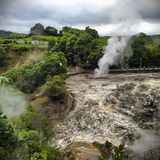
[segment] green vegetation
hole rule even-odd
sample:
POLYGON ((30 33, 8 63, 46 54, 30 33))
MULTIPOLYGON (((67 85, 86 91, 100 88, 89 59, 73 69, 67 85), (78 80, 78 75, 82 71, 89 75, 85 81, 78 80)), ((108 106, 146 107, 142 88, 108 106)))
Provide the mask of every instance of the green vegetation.
MULTIPOLYGON (((35 110, 30 106, 26 109, 28 110, 22 114, 18 117, 12 118, 12 123, 17 131, 20 132, 21 130, 24 134, 28 131, 34 131, 38 132, 41 136, 41 140, 42 142, 46 142, 50 141, 54 134, 53 130, 54 128, 53 123, 44 115, 40 112, 35 110)), ((21 133, 20 135, 22 135, 21 133)))
POLYGON ((7 62, 5 61, 7 61, 8 53, 5 48, 0 46, 0 67, 1 67, 5 66, 7 62))
POLYGON ((9 120, 0 111, 0 138, 1 136, 0 143, 0 159, 5 160, 55 160, 59 159, 60 160, 61 155, 58 149, 55 148, 50 146, 50 141, 54 134, 53 125, 53 124, 46 116, 39 112, 35 111, 32 107, 28 107, 27 111, 23 113, 23 114, 19 116, 13 117, 9 120))
POLYGON ((47 77, 56 75, 66 73, 66 67, 67 63, 63 53, 61 52, 55 52, 51 54, 51 55, 43 57, 43 58, 35 63, 36 62, 30 62, 29 64, 25 64, 20 67, 21 68, 16 69, 12 69, 5 73, 4 76, 8 78, 12 79, 13 83, 23 92, 26 93, 30 93, 34 91, 38 86, 42 85, 47 81, 47 77))
POLYGON ((100 156, 98 160, 106 160, 110 159, 115 160, 122 160, 124 159, 123 155, 124 157, 124 144, 118 145, 120 146, 115 146, 111 143, 107 141, 106 140, 105 145, 103 149, 100 148, 101 152, 102 152, 102 156, 100 156))
MULTIPOLYGON (((107 43, 107 38, 100 37, 95 29, 88 27, 84 30, 68 27, 63 27, 59 33, 56 28, 49 26, 45 28, 42 24, 39 23, 32 27, 29 35, 3 32, 5 38, 0 38, 0 67, 8 69, 0 78, 0 85, 4 85, 13 84, 18 89, 30 96, 34 95, 41 88, 44 95, 37 98, 35 95, 34 100, 38 103, 49 101, 54 103, 60 101, 65 98, 66 92, 65 81, 67 69, 67 64, 70 66, 78 66, 85 69, 95 69, 99 60, 103 55, 103 50, 107 43), (23 53, 33 53, 33 51, 40 49, 46 51, 43 57, 35 60, 24 61, 24 64, 19 66, 20 56, 27 56, 23 53), (15 61, 17 65, 10 69, 9 64, 15 61)), ((61 155, 58 149, 49 145, 54 135, 54 128, 53 121, 50 120, 47 115, 30 107, 28 107, 27 111, 20 115, 9 119, 0 112, 0 138, 0 159, 5 160, 61 160, 61 155)), ((133 54, 128 63, 129 67, 139 67, 141 62, 143 67, 155 67, 160 66, 160 36, 148 36, 142 33, 139 35, 134 36, 132 44, 133 54)), ((105 145, 106 153, 105 150, 100 158, 102 160, 111 157, 115 160, 122 160, 124 145, 114 146, 107 141, 105 145)))
POLYGON ((21 54, 25 51, 28 51, 36 49, 47 50, 47 45, 36 45, 38 46, 31 44, 12 44, 11 49, 11 50, 16 52, 17 53, 21 54))
POLYGON ((44 26, 42 24, 38 23, 36 24, 32 27, 30 31, 30 35, 42 35, 44 31, 44 26))
POLYGON ((35 47, 31 44, 12 44, 11 49, 16 52, 19 53, 21 53, 25 51, 28 51, 34 48, 35 47))
POLYGON ((91 29, 88 25, 85 30, 86 32, 90 34, 93 38, 99 38, 98 32, 94 29, 91 29))
POLYGON ((53 99, 54 100, 58 100, 63 99, 66 93, 66 91, 64 79, 62 76, 58 75, 56 76, 54 76, 51 80, 47 81, 47 83, 45 85, 45 92, 46 96, 47 96, 53 99))
POLYGON ((48 26, 48 27, 45 28, 44 33, 45 35, 58 36, 58 30, 56 28, 48 26))
POLYGON ((53 40, 56 40, 58 38, 54 36, 52 36, 38 35, 33 35, 31 38, 34 40, 44 41, 49 42, 53 40))
POLYGON ((1 38, 5 38, 9 37, 10 33, 11 34, 13 33, 9 31, 0 30, 0 36, 1 38))
POLYGON ((0 76, 0 85, 3 85, 12 84, 12 83, 11 79, 5 78, 7 77, 0 76))
MULTIPOLYGON (((97 67, 98 60, 103 56, 103 50, 107 43, 107 38, 100 37, 95 29, 89 28, 91 27, 86 27, 85 30, 82 30, 65 26, 58 34, 58 30, 54 27, 48 26, 45 28, 42 24, 38 23, 32 27, 29 35, 23 34, 11 33, 5 32, 9 35, 4 38, 0 38, 0 42, 1 46, 10 48, 10 50, 21 54, 25 51, 28 51, 36 49, 44 50, 48 50, 52 52, 63 52, 68 61, 68 65, 73 66, 78 66, 85 69, 93 69, 97 67)), ((141 62, 143 67, 155 67, 160 66, 159 62, 160 58, 160 40, 159 36, 148 36, 143 33, 139 35, 134 36, 132 44, 133 55, 130 59, 128 63, 130 68, 139 67, 141 62)), ((1 63, 5 64, 5 61, 1 61, 1 63)), ((5 57, 3 53, 0 57, 0 59, 2 55, 5 57)), ((4 31, 1 33, 5 33, 4 31)))
POLYGON ((21 34, 13 33, 9 35, 9 39, 19 39, 26 38, 28 36, 25 34, 21 34))
POLYGON ((16 146, 18 142, 13 126, 10 125, 8 121, 6 115, 5 117, 1 111, 0 112, 0 138, 1 136, 0 141, 0 159, 3 160, 7 160, 11 153, 13 153, 14 149, 16 146))
POLYGON ((68 64, 72 66, 78 66, 82 68, 89 69, 93 69, 97 67, 97 64, 99 59, 103 54, 103 47, 106 45, 107 41, 105 38, 100 38, 96 30, 92 29, 88 27, 87 26, 85 30, 81 30, 69 27, 63 27, 61 34, 63 34, 63 36, 59 37, 56 42, 54 46, 52 47, 51 51, 60 51, 64 53, 68 61, 68 64))
POLYGON ((133 41, 132 44, 133 55, 130 59, 129 62, 129 66, 132 67, 139 67, 140 65, 140 60, 142 64, 142 67, 160 67, 160 44, 158 40, 151 36, 148 36, 143 33, 142 32, 139 36, 135 36, 133 41))
POLYGON ((48 25, 45 29, 44 26, 40 23, 35 24, 33 27, 32 27, 30 31, 30 35, 39 35, 54 36, 58 36, 59 34, 58 35, 58 30, 56 28, 49 26, 48 25))
MULTIPOLYGON (((6 116, 4 116, 0 111, 0 137, 4 137, 0 139, 0 159, 5 160, 57 160, 61 160, 62 155, 59 150, 54 147, 50 145, 51 141, 54 136, 54 126, 52 121, 42 112, 38 111, 34 109, 30 106, 27 111, 22 114, 18 116, 12 117, 8 120, 6 116)), ((50 52, 50 53, 41 58, 36 61, 31 61, 17 68, 10 69, 0 77, 0 84, 3 85, 13 84, 23 92, 26 93, 32 93, 38 87, 44 85, 45 87, 45 92, 47 96, 55 100, 59 100, 64 97, 65 93, 65 88, 64 79, 66 75, 67 60, 62 52, 50 52)), ((30 44, 22 44, 12 43, 11 47, 14 52, 18 53, 20 48, 22 52, 32 49, 30 44)), ((3 55, 4 55, 5 51, 4 47, 1 47, 3 55)))

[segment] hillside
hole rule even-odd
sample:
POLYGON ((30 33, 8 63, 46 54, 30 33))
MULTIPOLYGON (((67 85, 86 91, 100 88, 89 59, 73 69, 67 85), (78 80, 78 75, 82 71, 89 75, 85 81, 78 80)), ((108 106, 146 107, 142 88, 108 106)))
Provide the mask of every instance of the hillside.
MULTIPOLYGON (((128 159, 131 154, 133 159, 137 156, 140 159, 146 158, 148 160, 155 156, 159 157, 159 106, 159 86, 160 80, 159 73, 155 74, 110 74, 103 78, 102 77, 94 78, 93 72, 95 68, 99 67, 99 61, 106 53, 107 47, 116 40, 113 46, 117 43, 125 42, 121 36, 114 39, 107 37, 101 37, 96 30, 89 27, 82 30, 65 26, 60 32, 55 28, 49 26, 45 28, 39 23, 32 27, 29 34, 19 34, 8 32, 2 32, 3 37, 0 38, 0 110, 0 125, 2 126, 0 130, 0 137, 4 137, 0 140, 0 159, 5 160, 94 160, 96 159, 103 160, 111 157, 115 160, 128 159), (142 140, 148 136, 151 141, 147 142, 146 146, 150 143, 155 143, 139 153, 134 147, 142 140), (82 70, 90 74, 69 75, 70 69, 74 73, 82 70)), ((144 32, 129 38, 129 42, 124 50, 120 48, 114 50, 119 53, 128 51, 127 49, 131 47, 132 55, 124 54, 123 64, 120 58, 112 58, 118 60, 108 65, 113 69, 120 68, 126 68, 160 67, 160 35, 147 36, 144 32)))
POLYGON ((11 35, 12 33, 13 32, 9 31, 0 30, 0 36, 1 38, 5 38, 9 37, 10 33, 11 35))

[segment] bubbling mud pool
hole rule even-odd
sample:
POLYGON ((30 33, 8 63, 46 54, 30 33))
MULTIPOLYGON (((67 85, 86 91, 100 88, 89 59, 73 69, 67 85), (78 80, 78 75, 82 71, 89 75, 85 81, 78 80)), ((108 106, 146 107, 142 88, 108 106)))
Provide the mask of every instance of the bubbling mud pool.
MULTIPOLYGON (((65 117, 63 121, 57 124, 56 131, 56 137, 54 142, 58 147, 63 148, 69 144, 76 141, 84 141, 92 143, 92 142, 97 141, 103 143, 107 140, 111 142, 115 145, 118 145, 125 142, 127 148, 134 151, 138 155, 136 159, 142 159, 139 157, 149 157, 149 150, 152 150, 152 153, 157 153, 156 157, 160 156, 160 152, 153 149, 160 146, 160 100, 160 74, 156 73, 157 74, 116 74, 108 75, 108 77, 102 78, 97 79, 91 78, 93 76, 83 75, 78 75, 72 76, 67 79, 66 83, 68 87, 68 92, 72 93, 75 101, 74 107, 72 109, 65 117)), ((152 156, 153 160, 156 159, 152 156)))

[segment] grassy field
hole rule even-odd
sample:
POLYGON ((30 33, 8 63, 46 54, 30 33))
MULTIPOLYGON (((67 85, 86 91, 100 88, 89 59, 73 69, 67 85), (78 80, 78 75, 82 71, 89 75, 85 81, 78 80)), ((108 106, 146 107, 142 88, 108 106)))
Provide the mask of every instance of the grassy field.
POLYGON ((18 67, 23 64, 31 60, 32 59, 36 59, 42 57, 48 49, 48 42, 54 40, 56 40, 57 37, 51 36, 30 36, 30 37, 24 34, 13 34, 6 38, 0 38, 0 46, 6 48, 8 55, 7 61, 7 65, 4 67, 0 67, 0 74, 11 68, 18 67))

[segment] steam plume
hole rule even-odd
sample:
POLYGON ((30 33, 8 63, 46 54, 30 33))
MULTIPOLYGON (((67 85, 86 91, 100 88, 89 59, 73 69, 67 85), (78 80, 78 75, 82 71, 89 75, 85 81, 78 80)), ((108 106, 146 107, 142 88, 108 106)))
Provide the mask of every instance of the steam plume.
POLYGON ((17 115, 25 111, 25 108, 27 104, 27 102, 24 95, 20 92, 10 86, 1 85, 0 88, 0 108, 3 112, 5 114, 8 116, 12 116, 17 115))
MULTIPOLYGON (((125 61, 125 58, 129 58, 132 54, 130 44, 129 46, 131 37, 127 37, 126 35, 131 35, 136 34, 135 29, 136 31, 139 26, 139 22, 140 22, 142 17, 141 16, 137 10, 137 7, 133 1, 129 0, 124 0, 115 4, 115 6, 110 14, 111 22, 116 25, 115 29, 113 32, 117 34, 115 35, 122 35, 122 37, 121 38, 115 37, 109 39, 108 44, 104 52, 104 56, 99 60, 98 69, 95 70, 95 77, 101 77, 106 75, 109 71, 109 67, 113 65, 119 65, 119 64, 123 65, 125 61)), ((116 34, 111 34, 114 35, 116 34)))
POLYGON ((98 65, 98 69, 95 69, 95 77, 102 77, 106 75, 109 71, 109 67, 113 65, 119 65, 123 66, 125 62, 125 59, 129 59, 129 58, 132 54, 131 48, 130 45, 130 37, 124 36, 126 37, 113 37, 108 40, 108 44, 106 48, 105 47, 104 55, 99 61, 98 65))
POLYGON ((142 137, 140 139, 136 140, 134 144, 131 146, 129 148, 136 153, 142 157, 144 156, 144 154, 148 152, 156 146, 160 145, 160 141, 158 137, 152 133, 147 133, 143 131, 142 131, 141 135, 142 137))

